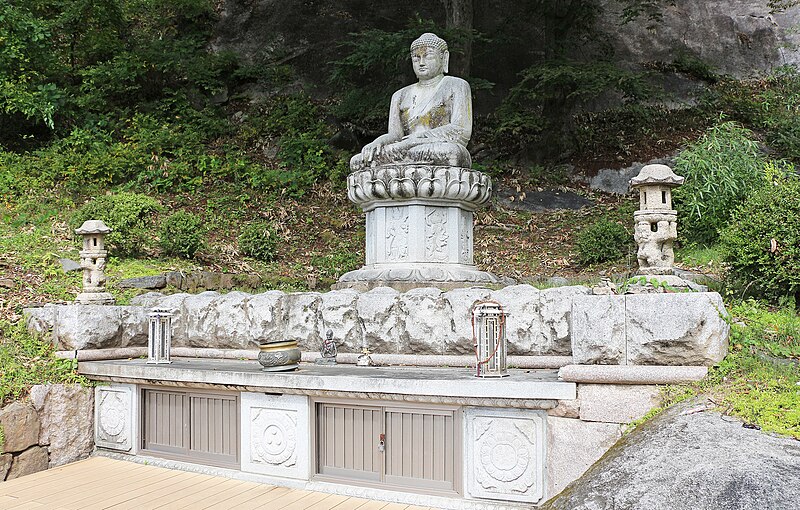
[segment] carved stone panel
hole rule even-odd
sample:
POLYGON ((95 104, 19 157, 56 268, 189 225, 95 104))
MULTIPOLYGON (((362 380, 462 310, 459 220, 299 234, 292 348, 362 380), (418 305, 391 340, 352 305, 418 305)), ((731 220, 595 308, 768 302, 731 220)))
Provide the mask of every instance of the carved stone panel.
POLYGON ((241 435, 242 450, 241 459, 241 467, 242 471, 307 480, 309 476, 309 445, 308 398, 300 395, 268 395, 256 393, 241 393, 242 426, 241 435))
POLYGON ((409 211, 408 207, 386 207, 386 223, 385 260, 388 262, 401 262, 408 261, 409 257, 409 211))
POLYGON ((134 425, 136 389, 134 385, 116 385, 95 387, 95 444, 100 447, 129 452, 135 443, 134 433, 136 429, 134 425))
POLYGON ((459 210, 459 263, 463 264, 472 265, 473 263, 473 213, 470 211, 459 210))
POLYGON ((448 231, 448 208, 442 207, 425 207, 425 260, 431 262, 448 262, 448 247, 450 241, 448 231))
POLYGON ((468 497, 536 503, 542 499, 544 486, 545 416, 541 411, 504 410, 480 408, 469 408, 465 414, 466 433, 465 438, 465 477, 468 497))

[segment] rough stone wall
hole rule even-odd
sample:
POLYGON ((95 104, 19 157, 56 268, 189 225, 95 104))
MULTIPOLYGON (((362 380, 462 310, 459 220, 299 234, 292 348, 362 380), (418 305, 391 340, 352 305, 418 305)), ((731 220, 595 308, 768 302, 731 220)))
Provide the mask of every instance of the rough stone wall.
POLYGON ((50 338, 58 349, 67 350, 145 346, 147 342, 147 311, 154 306, 173 310, 172 345, 178 347, 256 349, 260 343, 294 340, 305 351, 317 351, 327 330, 331 330, 340 352, 358 353, 365 343, 374 354, 463 355, 474 353, 471 311, 476 302, 489 299, 499 302, 507 313, 506 330, 509 354, 527 356, 573 356, 577 364, 682 365, 710 365, 722 359, 726 351, 729 328, 723 317, 726 309, 717 293, 686 293, 625 296, 594 296, 584 286, 567 286, 540 290, 529 285, 515 285, 496 290, 469 287, 445 292, 432 288, 418 288, 402 293, 384 286, 363 293, 349 289, 320 293, 314 292, 288 293, 273 291, 253 295, 241 292, 161 295, 153 292, 134 299, 135 306, 58 305, 26 310, 28 330, 50 338))
POLYGON ((157 293, 144 294, 133 301, 137 306, 51 306, 26 310, 28 329, 43 335, 51 334, 54 345, 63 350, 122 347, 147 344, 147 309, 157 306, 174 310, 172 346, 246 349, 254 349, 262 342, 296 340, 303 350, 317 350, 326 330, 331 329, 341 352, 359 352, 364 341, 374 353, 430 354, 468 354, 474 352, 470 310, 476 302, 490 298, 502 303, 508 313, 507 330, 509 353, 513 355, 569 355, 571 351, 570 328, 571 303, 575 296, 588 294, 589 290, 581 286, 563 287, 541 290, 529 285, 516 285, 494 291, 477 288, 446 291, 430 288, 421 288, 402 293, 390 288, 378 288, 362 293, 351 290, 293 293, 274 291, 253 295, 241 292, 161 295, 157 293))
POLYGON ((5 439, 0 456, 0 481, 8 480, 72 462, 88 457, 94 448, 93 423, 94 394, 92 389, 74 385, 39 385, 32 388, 29 402, 14 402, 0 409, 0 424, 3 428, 5 439))
MULTIPOLYGON (((663 19, 655 24, 644 17, 621 26, 619 0, 602 0, 603 7, 595 29, 606 35, 597 39, 613 47, 616 61, 633 65, 656 61, 671 62, 681 52, 701 59, 721 72, 742 78, 783 65, 800 63, 800 36, 794 28, 800 20, 800 8, 792 8, 783 13, 771 13, 766 0, 679 0, 663 3, 663 19)), ((264 65, 291 64, 298 72, 300 79, 315 84, 314 92, 325 94, 329 87, 330 62, 340 59, 344 50, 340 46, 351 33, 367 29, 400 30, 416 15, 444 25, 446 14, 443 2, 402 1, 365 2, 358 0, 335 0, 327 2, 285 2, 278 0, 226 0, 220 3, 220 19, 214 31, 211 46, 215 51, 233 51, 246 61, 264 65)), ((543 20, 534 17, 535 10, 512 0, 488 0, 475 3, 474 27, 493 40, 494 51, 486 51, 485 43, 473 46, 472 75, 490 80, 496 84, 494 94, 500 97, 519 80, 517 73, 536 62, 544 52, 543 43, 545 30, 543 20), (524 39, 508 46, 502 46, 509 33, 524 39)), ((684 94, 692 90, 683 80, 678 80, 676 92, 684 94)), ((475 107, 500 100, 485 93, 475 107)), ((398 77, 401 81, 414 79, 409 65, 406 77, 398 77)))
POLYGON ((663 3, 663 19, 655 23, 643 17, 621 27, 619 21, 620 3, 616 0, 603 0, 603 16, 599 24, 611 36, 610 41, 615 50, 615 58, 622 62, 635 63, 659 61, 669 63, 682 54, 699 58, 720 72, 741 78, 749 77, 757 73, 769 71, 781 65, 796 65, 800 60, 800 37, 795 28, 800 21, 800 9, 794 7, 782 13, 771 13, 766 0, 679 0, 663 3))

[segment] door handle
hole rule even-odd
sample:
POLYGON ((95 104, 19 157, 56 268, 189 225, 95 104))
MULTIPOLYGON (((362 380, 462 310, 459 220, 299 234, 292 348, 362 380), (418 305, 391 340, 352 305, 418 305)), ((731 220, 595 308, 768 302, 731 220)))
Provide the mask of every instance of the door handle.
POLYGON ((384 435, 383 433, 379 435, 378 450, 380 452, 385 452, 385 433, 384 435))

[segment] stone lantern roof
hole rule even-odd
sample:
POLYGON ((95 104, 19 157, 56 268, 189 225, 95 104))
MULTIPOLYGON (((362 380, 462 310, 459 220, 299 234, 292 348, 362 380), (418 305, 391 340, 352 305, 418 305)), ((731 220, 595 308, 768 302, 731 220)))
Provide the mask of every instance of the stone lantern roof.
POLYGON ((95 234, 108 234, 113 230, 105 224, 102 220, 87 220, 77 229, 75 230, 76 234, 80 235, 95 234))
POLYGON ((632 188, 636 188, 640 186, 649 184, 660 185, 671 187, 676 187, 682 185, 685 181, 684 177, 676 175, 669 166, 660 164, 651 164, 643 167, 638 175, 630 180, 630 184, 632 188))

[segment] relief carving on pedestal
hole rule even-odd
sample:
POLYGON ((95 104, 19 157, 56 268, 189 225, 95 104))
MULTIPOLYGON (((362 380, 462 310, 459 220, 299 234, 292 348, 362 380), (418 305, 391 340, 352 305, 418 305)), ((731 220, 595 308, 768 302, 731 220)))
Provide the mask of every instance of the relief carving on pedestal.
POLYGON ((463 264, 473 264, 472 255, 472 213, 466 213, 462 211, 459 217, 460 226, 459 227, 460 242, 459 261, 463 264))
POLYGON ((408 260, 408 238, 409 226, 408 222, 409 214, 407 207, 388 207, 386 210, 386 251, 385 255, 387 261, 404 261, 408 260))
POLYGON ((130 433, 131 429, 131 393, 126 389, 118 390, 111 388, 98 388, 97 392, 96 413, 96 443, 100 446, 128 451, 131 447, 132 442, 130 433))
POLYGON ((503 499, 513 495, 512 499, 526 500, 542 488, 536 487, 538 463, 537 456, 537 428, 534 420, 498 417, 478 416, 473 420, 474 448, 473 475, 476 486, 473 490, 477 496, 503 499))
POLYGON ((291 467, 297 464, 297 420, 295 411, 273 409, 253 408, 251 412, 251 449, 250 454, 252 462, 269 464, 274 466, 291 467))
POLYGON ((448 209, 439 207, 426 207, 425 242, 426 261, 446 262, 448 258, 448 246, 449 236, 447 232, 448 209))

